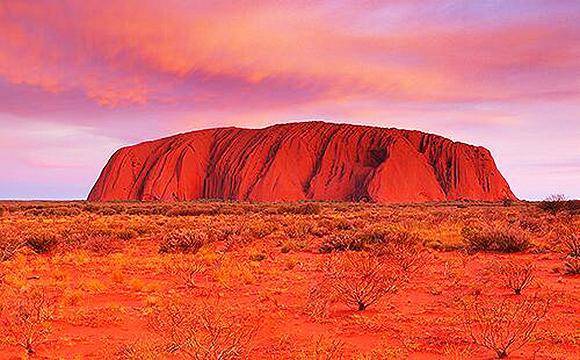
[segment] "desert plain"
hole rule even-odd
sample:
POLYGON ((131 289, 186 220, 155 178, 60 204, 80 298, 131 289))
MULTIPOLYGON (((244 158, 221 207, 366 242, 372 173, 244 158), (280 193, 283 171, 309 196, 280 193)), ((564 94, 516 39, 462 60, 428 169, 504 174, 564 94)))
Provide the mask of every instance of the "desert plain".
POLYGON ((322 202, 268 203, 206 201, 175 203, 151 202, 1 202, 0 212, 0 358, 129 359, 181 358, 202 359, 479 359, 502 358, 571 359, 580 357, 578 344, 580 324, 579 238, 580 220, 577 203, 555 200, 542 202, 449 202, 418 204, 389 204, 322 202))

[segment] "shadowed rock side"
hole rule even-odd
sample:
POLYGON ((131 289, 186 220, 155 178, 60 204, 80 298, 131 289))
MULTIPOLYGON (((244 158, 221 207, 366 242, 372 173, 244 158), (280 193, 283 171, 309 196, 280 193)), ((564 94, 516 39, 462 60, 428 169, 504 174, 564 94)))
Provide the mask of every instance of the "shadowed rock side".
POLYGON ((507 183, 497 169, 489 151, 484 148, 454 142, 439 136, 414 131, 318 122, 309 122, 273 126, 263 129, 222 128, 197 131, 148 142, 120 149, 112 156, 89 195, 88 199, 97 201, 118 200, 170 200, 221 199, 267 201, 321 200, 395 202, 414 202, 464 199, 477 200, 516 199, 507 183))

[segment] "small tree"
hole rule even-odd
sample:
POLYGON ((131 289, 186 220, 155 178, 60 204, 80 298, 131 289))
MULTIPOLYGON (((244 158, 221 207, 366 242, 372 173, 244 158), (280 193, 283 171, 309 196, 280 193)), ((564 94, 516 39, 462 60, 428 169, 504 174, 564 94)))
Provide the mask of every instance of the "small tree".
POLYGON ((47 341, 48 337, 51 332, 51 321, 52 321, 56 303, 55 298, 50 296, 42 289, 32 289, 14 294, 13 300, 3 304, 0 308, 0 333, 4 339, 8 344, 19 346, 25 350, 28 356, 35 353, 38 346, 47 341))
POLYGON ((497 271, 501 278, 505 286, 513 290, 516 295, 520 295, 523 289, 524 289, 532 283, 534 279, 534 267, 531 263, 525 264, 518 264, 512 261, 508 261, 508 262, 500 264, 497 271))
POLYGON ((351 252, 336 256, 326 265, 324 277, 335 297, 347 305, 356 307, 359 311, 363 311, 369 306, 373 305, 383 297, 396 291, 397 287, 401 279, 399 272, 386 262, 382 261, 379 257, 364 252, 356 253, 351 252))
POLYGON ((531 339, 539 323, 545 316, 551 303, 550 299, 544 299, 537 296, 526 298, 505 298, 501 299, 493 298, 485 300, 478 296, 471 299, 464 300, 463 304, 464 310, 463 324, 466 332, 471 338, 475 345, 494 351, 498 358, 506 358, 508 354, 525 346, 531 339))

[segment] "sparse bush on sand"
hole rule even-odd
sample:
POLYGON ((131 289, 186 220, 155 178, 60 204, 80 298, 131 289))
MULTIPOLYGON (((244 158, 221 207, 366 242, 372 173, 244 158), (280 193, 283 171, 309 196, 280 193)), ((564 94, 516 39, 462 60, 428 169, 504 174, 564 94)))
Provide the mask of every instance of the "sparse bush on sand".
POLYGON ((305 348, 300 350, 292 359, 299 360, 338 360, 345 359, 345 343, 339 339, 320 336, 311 341, 305 348))
POLYGON ((324 281, 338 300, 361 311, 376 303, 384 297, 395 292, 401 281, 402 276, 397 270, 376 256, 365 252, 351 252, 334 256, 325 266, 324 272, 324 281))
POLYGON ((493 297, 485 299, 481 296, 464 299, 463 304, 463 322, 465 333, 469 335, 474 344, 494 352, 497 358, 506 358, 511 353, 524 347, 532 338, 539 324, 543 320, 547 313, 551 303, 550 299, 537 296, 523 297, 507 297, 503 298, 493 297))
POLYGON ((3 340, 9 344, 22 348, 29 357, 35 353, 38 346, 46 342, 52 330, 51 326, 56 305, 56 299, 47 293, 44 289, 38 288, 16 290, 10 295, 7 291, 3 293, 2 300, 0 304, 0 342, 3 340))
POLYGON ((532 263, 520 264, 510 260, 499 264, 497 268, 497 274, 499 275, 502 282, 505 286, 513 291, 515 295, 520 295, 522 291, 532 283, 534 279, 534 273, 535 269, 532 263))
POLYGON ((187 358, 203 360, 223 359, 225 360, 242 358, 248 354, 251 342, 257 330, 256 322, 250 320, 243 315, 229 313, 217 304, 209 304, 197 305, 170 300, 167 304, 154 312, 150 318, 150 328, 159 335, 159 339, 165 352, 187 358))

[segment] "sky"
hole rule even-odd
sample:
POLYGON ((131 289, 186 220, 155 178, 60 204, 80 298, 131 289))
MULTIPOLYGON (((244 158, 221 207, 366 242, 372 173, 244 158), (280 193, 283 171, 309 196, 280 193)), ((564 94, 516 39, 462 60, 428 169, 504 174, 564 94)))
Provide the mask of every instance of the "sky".
POLYGON ((488 147, 515 194, 522 199, 537 200, 556 193, 580 199, 580 0, 329 0, 325 1, 285 0, 123 0, 0 0, 0 199, 84 199, 110 156, 119 147, 182 132, 221 126, 263 127, 277 123, 318 120, 422 130, 458 141, 488 147))

